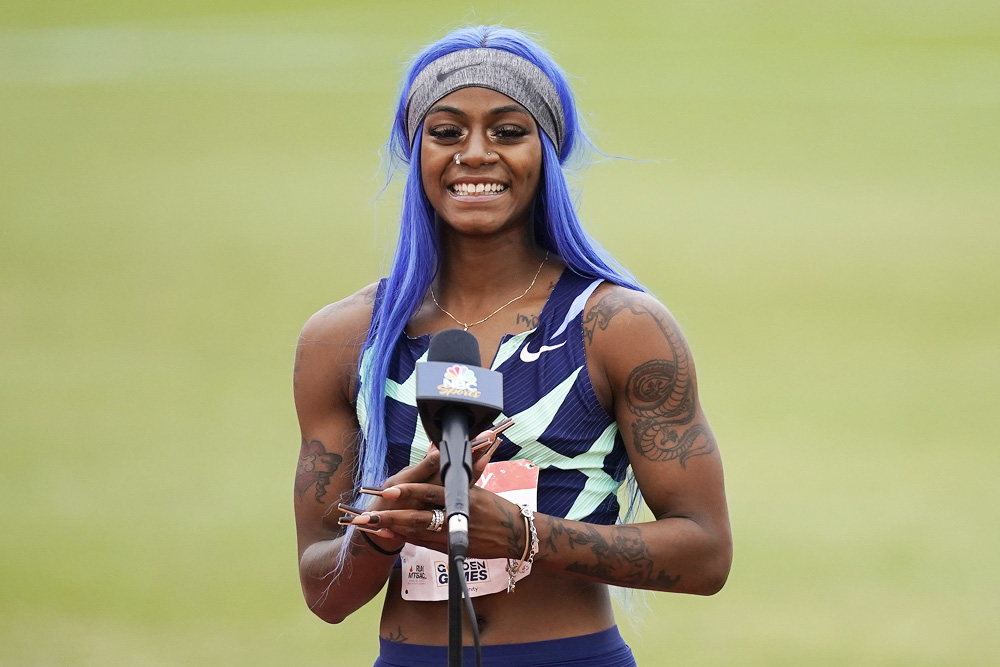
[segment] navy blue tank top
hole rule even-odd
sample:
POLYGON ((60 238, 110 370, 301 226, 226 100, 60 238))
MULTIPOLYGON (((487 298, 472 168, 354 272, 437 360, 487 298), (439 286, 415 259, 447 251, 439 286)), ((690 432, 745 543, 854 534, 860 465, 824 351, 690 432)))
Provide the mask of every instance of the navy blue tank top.
MULTIPOLYGON (((566 269, 558 280, 540 314, 536 328, 518 335, 505 334, 490 368, 503 374, 504 409, 497 422, 509 415, 515 424, 504 432, 492 461, 528 459, 539 467, 538 511, 549 515, 598 524, 615 524, 619 514, 618 492, 627 473, 628 461, 616 422, 598 402, 586 365, 582 316, 587 300, 602 280, 587 278, 566 269)), ((403 334, 394 349, 385 388, 388 471, 390 475, 423 459, 430 444, 418 418, 415 402, 415 364, 426 359, 431 335, 411 338, 403 334)), ((368 412, 359 397, 357 415, 364 429, 368 412)), ((385 280, 378 285, 376 304, 384 297, 385 280)))

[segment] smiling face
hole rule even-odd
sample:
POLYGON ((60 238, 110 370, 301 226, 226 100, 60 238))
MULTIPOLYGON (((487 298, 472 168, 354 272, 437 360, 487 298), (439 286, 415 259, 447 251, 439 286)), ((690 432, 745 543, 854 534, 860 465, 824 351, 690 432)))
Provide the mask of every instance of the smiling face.
POLYGON ((473 87, 452 92, 433 105, 424 120, 420 160, 424 192, 440 219, 456 231, 479 235, 495 233, 516 226, 527 227, 531 218, 532 206, 541 181, 542 152, 539 130, 532 116, 519 104, 507 96, 489 89, 473 87), (455 155, 461 153, 461 164, 456 164, 455 155))

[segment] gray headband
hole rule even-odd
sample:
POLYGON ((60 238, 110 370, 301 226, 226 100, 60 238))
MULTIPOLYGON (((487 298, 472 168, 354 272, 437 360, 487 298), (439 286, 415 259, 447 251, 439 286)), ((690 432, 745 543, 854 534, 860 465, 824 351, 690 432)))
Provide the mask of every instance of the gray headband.
POLYGON ((476 48, 453 52, 431 62, 415 78, 408 93, 406 114, 408 139, 412 147, 417 129, 425 116, 434 103, 454 91, 469 87, 481 87, 491 89, 510 97, 526 108, 559 151, 563 141, 565 128, 562 106, 556 88, 542 70, 528 60, 503 50, 488 48, 476 48))

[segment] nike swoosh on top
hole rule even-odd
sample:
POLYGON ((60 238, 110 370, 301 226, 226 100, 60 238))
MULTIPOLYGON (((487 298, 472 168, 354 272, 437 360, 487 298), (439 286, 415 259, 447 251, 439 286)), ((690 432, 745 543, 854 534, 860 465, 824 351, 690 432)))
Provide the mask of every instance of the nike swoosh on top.
POLYGON ((477 66, 482 64, 482 62, 479 62, 471 64, 457 67, 453 69, 444 72, 438 73, 436 78, 438 82, 444 82, 448 78, 459 71, 468 68, 477 66))
POLYGON ((520 360, 524 362, 529 363, 536 361, 542 353, 560 348, 567 343, 564 340, 561 344, 550 346, 542 345, 537 352, 530 352, 527 344, 522 348, 520 354, 520 360))

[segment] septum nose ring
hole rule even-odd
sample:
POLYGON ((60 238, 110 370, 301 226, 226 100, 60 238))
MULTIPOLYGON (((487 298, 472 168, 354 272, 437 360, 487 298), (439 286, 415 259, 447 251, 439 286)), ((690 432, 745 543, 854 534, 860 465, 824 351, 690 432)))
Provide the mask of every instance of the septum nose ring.
MULTIPOLYGON (((455 164, 458 165, 462 164, 461 159, 463 155, 462 153, 456 153, 454 157, 455 164)), ((492 157, 493 155, 490 151, 485 154, 488 157, 492 157)))

